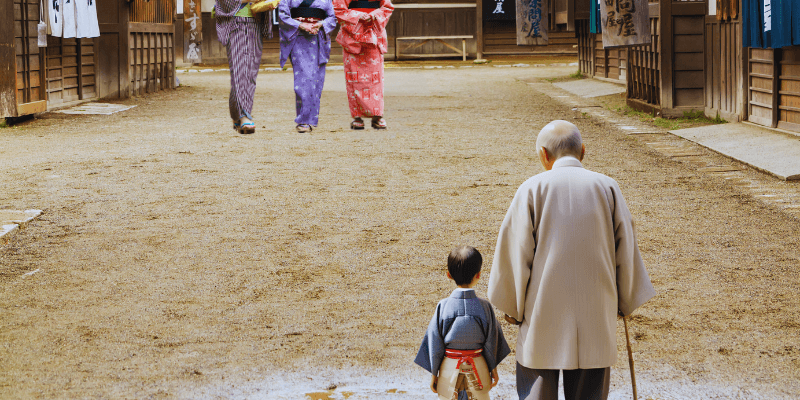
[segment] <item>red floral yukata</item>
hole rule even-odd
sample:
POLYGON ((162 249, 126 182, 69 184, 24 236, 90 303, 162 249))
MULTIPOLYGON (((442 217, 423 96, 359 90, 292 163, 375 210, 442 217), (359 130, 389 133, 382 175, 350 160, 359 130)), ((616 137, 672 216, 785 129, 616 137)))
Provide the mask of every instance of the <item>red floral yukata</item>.
POLYGON ((346 87, 350 111, 353 118, 362 117, 376 117, 383 116, 384 110, 384 56, 388 48, 386 25, 394 8, 390 0, 379 0, 380 7, 375 9, 347 8, 352 0, 333 0, 334 11, 341 27, 336 40, 343 48, 343 60, 346 79, 346 87), (362 21, 361 17, 366 14, 372 15, 372 19, 368 22, 362 21))

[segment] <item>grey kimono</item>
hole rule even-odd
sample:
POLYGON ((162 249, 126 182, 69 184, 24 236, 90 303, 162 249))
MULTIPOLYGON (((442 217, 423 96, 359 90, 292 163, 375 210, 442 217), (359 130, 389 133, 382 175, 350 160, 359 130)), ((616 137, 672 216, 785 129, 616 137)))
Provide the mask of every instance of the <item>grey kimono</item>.
POLYGON ((445 349, 468 350, 482 349, 482 354, 490 371, 494 370, 499 363, 510 353, 510 349, 505 339, 490 303, 486 300, 478 298, 474 290, 470 289, 455 289, 449 297, 441 300, 437 306, 436 311, 429 325, 421 346, 414 362, 434 375, 437 375, 445 353, 445 349))

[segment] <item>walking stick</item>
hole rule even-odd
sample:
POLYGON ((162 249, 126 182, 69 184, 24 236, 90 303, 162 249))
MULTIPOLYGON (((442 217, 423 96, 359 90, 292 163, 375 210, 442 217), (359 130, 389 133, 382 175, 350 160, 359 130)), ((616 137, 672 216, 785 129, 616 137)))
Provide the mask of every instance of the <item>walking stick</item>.
POLYGON ((630 370, 632 383, 633 397, 634 400, 638 400, 634 369, 634 364, 631 347, 627 324, 627 317, 623 315, 623 321, 624 325, 629 363, 630 370))

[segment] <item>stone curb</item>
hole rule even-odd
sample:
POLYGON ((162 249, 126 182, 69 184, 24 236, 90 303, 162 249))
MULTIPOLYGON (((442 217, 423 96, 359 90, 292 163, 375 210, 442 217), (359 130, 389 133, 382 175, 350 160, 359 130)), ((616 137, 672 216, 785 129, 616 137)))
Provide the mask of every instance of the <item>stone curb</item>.
POLYGON ((1 226, 0 231, 0 243, 7 245, 10 235, 23 228, 32 220, 41 215, 42 210, 31 209, 22 211, 16 210, 0 210, 0 222, 1 226))

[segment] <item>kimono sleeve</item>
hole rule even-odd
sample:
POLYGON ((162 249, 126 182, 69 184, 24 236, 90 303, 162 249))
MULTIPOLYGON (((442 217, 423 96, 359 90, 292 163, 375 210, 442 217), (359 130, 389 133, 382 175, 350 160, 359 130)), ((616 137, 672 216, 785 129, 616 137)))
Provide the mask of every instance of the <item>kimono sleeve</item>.
POLYGON ((430 322, 420 348, 414 362, 432 374, 438 377, 439 368, 443 359, 445 351, 444 334, 441 330, 442 326, 440 324, 442 317, 441 313, 443 308, 442 301, 437 306, 436 310, 430 322))
POLYGON ((390 0, 381 0, 381 7, 370 13, 373 18, 373 23, 375 27, 376 32, 381 32, 385 30, 386 26, 391 15, 394 9, 394 7, 390 0))
POLYGON ((281 39, 291 41, 296 37, 300 24, 301 23, 291 17, 291 0, 283 0, 279 2, 278 11, 278 17, 280 25, 281 35, 281 39))
POLYGON ((518 189, 513 199, 499 231, 492 267, 490 274, 487 294, 490 302, 501 311, 519 321, 523 321, 527 291, 536 245, 534 233, 533 197, 532 190, 526 182, 518 189))
POLYGON ((267 12, 258 13, 254 16, 262 34, 262 38, 267 39, 273 39, 272 18, 272 13, 278 11, 274 10, 273 11, 267 12))
POLYGON ((625 316, 629 315, 637 308, 653 297, 656 293, 653 287, 641 256, 638 246, 633 219, 619 188, 615 181, 611 188, 614 199, 613 219, 616 248, 615 254, 618 301, 618 308, 625 316))
POLYGON ((330 34, 336 27, 337 23, 337 18, 331 1, 325 1, 322 9, 326 11, 327 17, 323 21, 322 28, 326 34, 330 34))
POLYGON ((487 364, 489 371, 494 370, 503 359, 510 354, 510 348, 503 334, 502 328, 497 319, 490 303, 484 300, 483 304, 486 315, 486 330, 485 334, 486 340, 484 344, 482 354, 487 364))
POLYGON ((357 26, 361 20, 361 16, 365 15, 366 13, 362 11, 348 9, 347 6, 350 2, 346 0, 333 0, 333 8, 339 21, 342 21, 342 30, 347 25, 357 26))

